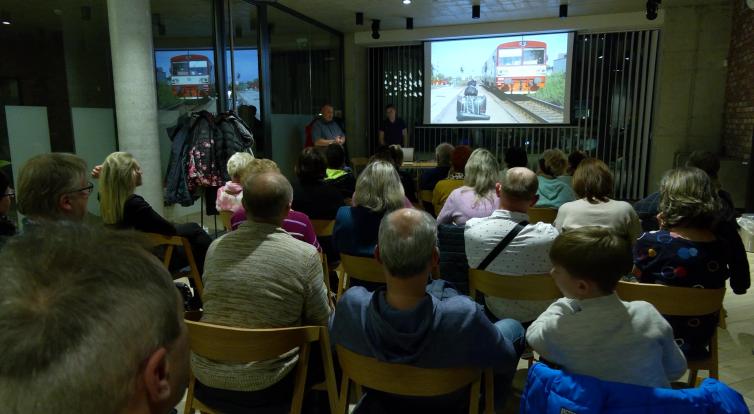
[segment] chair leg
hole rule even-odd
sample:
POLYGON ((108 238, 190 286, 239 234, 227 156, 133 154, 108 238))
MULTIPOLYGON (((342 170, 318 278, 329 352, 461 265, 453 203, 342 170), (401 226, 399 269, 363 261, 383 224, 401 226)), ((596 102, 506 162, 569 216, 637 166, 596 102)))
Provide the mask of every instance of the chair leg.
POLYGON ((691 369, 689 373, 688 382, 687 382, 690 387, 695 387, 698 375, 698 370, 694 369, 691 369))
POLYGON ((481 384, 481 375, 480 378, 475 381, 472 385, 470 392, 470 396, 469 413, 472 414, 478 414, 479 410, 479 403, 481 384))
POLYGON ((186 397, 184 410, 184 414, 193 414, 194 411, 192 407, 193 403, 194 396, 195 378, 191 372, 190 375, 190 379, 189 383, 186 397))
POLYGON ((495 395, 494 390, 494 375, 492 369, 487 369, 484 371, 485 389, 485 414, 495 414, 494 399, 495 395))
POLYGON ((320 347, 322 359, 324 367, 326 388, 327 390, 330 409, 331 413, 337 413, 338 405, 338 399, 337 386, 335 376, 333 360, 327 327, 322 327, 320 337, 320 347))
POLYGON ((340 396, 336 413, 339 414, 346 414, 348 406, 348 399, 349 385, 350 379, 344 372, 342 376, 341 385, 340 396))
POLYGON ((294 385, 294 389, 290 412, 292 414, 299 414, 302 409, 306 383, 310 351, 311 347, 308 342, 300 347, 298 365, 297 364, 294 385))
POLYGON ((193 251, 189 242, 187 238, 182 238, 183 245, 185 253, 187 257, 191 271, 192 279, 194 280, 195 286, 200 298, 202 297, 203 289, 203 284, 200 273, 193 254, 193 251))

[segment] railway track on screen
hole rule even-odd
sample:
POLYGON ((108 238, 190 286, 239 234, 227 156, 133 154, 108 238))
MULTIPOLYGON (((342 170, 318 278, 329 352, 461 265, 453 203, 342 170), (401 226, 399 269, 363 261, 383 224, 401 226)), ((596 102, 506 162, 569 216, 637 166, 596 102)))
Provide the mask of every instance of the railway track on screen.
POLYGON ((504 98, 513 104, 524 113, 538 123, 564 123, 563 117, 564 109, 563 107, 556 105, 525 95, 505 94, 504 98))

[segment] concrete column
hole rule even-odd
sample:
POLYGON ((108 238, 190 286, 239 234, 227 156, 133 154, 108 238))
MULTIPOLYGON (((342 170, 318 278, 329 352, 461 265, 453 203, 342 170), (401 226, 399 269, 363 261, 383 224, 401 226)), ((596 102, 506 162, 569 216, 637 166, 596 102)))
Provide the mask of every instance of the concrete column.
POLYGON ((155 70, 154 66, 150 0, 107 0, 109 26, 113 73, 118 140, 120 150, 130 152, 139 162, 144 173, 142 186, 137 188, 137 192, 145 198, 158 213, 163 214, 162 166, 160 160, 155 70))

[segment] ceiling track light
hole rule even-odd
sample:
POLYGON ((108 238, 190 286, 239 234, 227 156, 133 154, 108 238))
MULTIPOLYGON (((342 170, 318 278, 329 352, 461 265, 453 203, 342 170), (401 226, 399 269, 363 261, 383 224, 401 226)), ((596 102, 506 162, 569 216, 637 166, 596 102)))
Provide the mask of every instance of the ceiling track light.
POLYGON ((646 7, 646 18, 649 20, 654 20, 656 19, 658 15, 659 5, 661 4, 661 0, 647 0, 646 7))
POLYGON ((361 26, 364 24, 364 13, 362 12, 356 12, 355 15, 355 24, 361 26))
POLYGON ((406 20, 406 29, 409 30, 413 30, 414 24, 413 18, 411 17, 407 17, 406 20))
POLYGON ((0 24, 5 25, 11 25, 12 23, 11 17, 9 12, 7 11, 1 11, 0 14, 0 24))
POLYGON ((479 4, 474 4, 476 5, 472 5, 472 18, 475 19, 479 19, 480 17, 480 12, 481 8, 479 4))
POLYGON ((568 16, 568 5, 566 4, 561 4, 559 7, 559 17, 562 18, 567 18, 568 16))
POLYGON ((380 38, 380 32, 379 34, 380 24, 380 20, 378 19, 372 19, 371 27, 372 31, 371 37, 376 40, 380 38))

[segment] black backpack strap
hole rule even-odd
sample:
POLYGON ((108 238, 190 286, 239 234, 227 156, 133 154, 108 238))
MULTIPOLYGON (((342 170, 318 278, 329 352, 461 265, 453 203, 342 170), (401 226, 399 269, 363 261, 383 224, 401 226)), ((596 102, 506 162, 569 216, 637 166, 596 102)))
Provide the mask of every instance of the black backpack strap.
POLYGON ((527 220, 523 220, 516 225, 499 243, 477 267, 478 270, 485 270, 488 265, 501 253, 520 232, 525 226, 529 224, 527 220))

